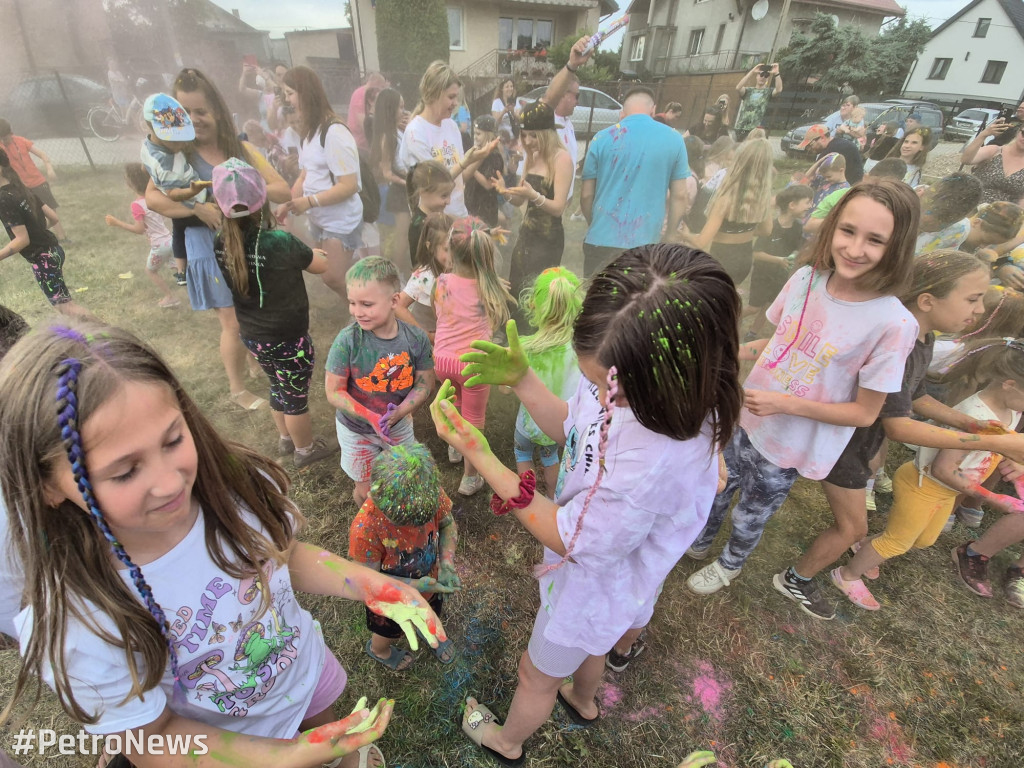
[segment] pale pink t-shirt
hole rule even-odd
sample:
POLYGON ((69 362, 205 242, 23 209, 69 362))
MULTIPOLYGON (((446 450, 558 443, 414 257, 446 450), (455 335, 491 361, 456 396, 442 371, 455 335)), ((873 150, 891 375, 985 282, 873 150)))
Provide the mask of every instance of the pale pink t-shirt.
POLYGON ((469 351, 471 342, 475 340, 490 340, 492 336, 491 324, 481 301, 476 280, 462 277, 451 273, 445 273, 437 277, 435 285, 434 305, 437 319, 434 344, 435 358, 443 356, 457 356, 469 351))
MULTIPOLYGON (((747 389, 781 392, 823 403, 854 402, 858 387, 888 393, 901 390, 905 363, 918 336, 918 323, 897 298, 889 296, 862 302, 842 301, 831 296, 826 288, 831 272, 813 272, 806 266, 794 274, 765 314, 778 327, 743 386, 747 389), (800 325, 799 338, 773 370, 769 365, 783 354, 800 325), (799 317, 807 298, 802 325, 799 317), (808 298, 808 282, 814 275, 808 298)), ((767 459, 780 468, 796 468, 803 477, 819 480, 827 476, 852 435, 855 427, 830 425, 804 417, 782 414, 760 417, 743 408, 739 419, 753 446, 767 459)))

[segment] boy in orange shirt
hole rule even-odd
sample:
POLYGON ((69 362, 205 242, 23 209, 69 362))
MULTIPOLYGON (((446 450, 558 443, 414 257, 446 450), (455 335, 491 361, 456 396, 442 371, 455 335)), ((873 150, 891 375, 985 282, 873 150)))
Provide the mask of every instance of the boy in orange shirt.
MULTIPOLYGON (((4 119, 0 119, 0 144, 7 153, 11 164, 27 189, 35 195, 45 205, 56 211, 58 206, 47 180, 56 181, 56 175, 51 161, 47 155, 30 140, 14 134, 10 123, 4 119), (45 178, 29 155, 35 155, 44 163, 46 174, 45 178)), ((62 225, 59 221, 52 227, 60 243, 68 242, 62 225)))

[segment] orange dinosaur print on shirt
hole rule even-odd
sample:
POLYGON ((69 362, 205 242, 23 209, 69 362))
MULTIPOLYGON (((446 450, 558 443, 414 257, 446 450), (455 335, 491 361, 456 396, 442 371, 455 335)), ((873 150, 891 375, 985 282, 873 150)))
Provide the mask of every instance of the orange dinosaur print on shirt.
POLYGON ((356 379, 357 386, 364 391, 378 393, 402 391, 411 388, 413 384, 414 370, 409 352, 405 351, 398 354, 384 356, 379 359, 373 369, 367 376, 356 379))

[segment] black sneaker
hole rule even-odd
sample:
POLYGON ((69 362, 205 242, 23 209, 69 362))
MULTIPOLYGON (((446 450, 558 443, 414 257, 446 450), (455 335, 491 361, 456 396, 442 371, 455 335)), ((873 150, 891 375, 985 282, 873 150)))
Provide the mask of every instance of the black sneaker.
POLYGON ((174 272, 174 278, 178 286, 183 286, 187 285, 187 281, 185 273, 181 272, 174 272))
POLYGON ((633 643, 627 654, 620 654, 615 651, 614 646, 608 653, 606 659, 606 666, 613 671, 619 673, 624 671, 634 659, 641 655, 646 648, 643 632, 633 643))
POLYGON ((801 581, 788 578, 788 570, 773 576, 773 584, 780 593, 797 603, 804 612, 817 619, 828 620, 834 619, 835 613, 834 607, 822 597, 818 588, 813 581, 801 581))

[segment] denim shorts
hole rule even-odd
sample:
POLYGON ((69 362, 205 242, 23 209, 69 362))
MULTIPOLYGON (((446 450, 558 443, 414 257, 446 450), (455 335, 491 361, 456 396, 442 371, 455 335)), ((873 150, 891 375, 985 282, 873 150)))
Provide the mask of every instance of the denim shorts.
MULTIPOLYGON (((376 456, 383 452, 388 446, 376 433, 363 434, 352 431, 336 419, 336 430, 341 453, 340 465, 343 470, 355 483, 370 482, 371 465, 376 456)), ((416 442, 413 430, 413 420, 411 416, 406 416, 392 427, 390 434, 393 444, 409 445, 416 442)))
POLYGON ((352 231, 348 233, 338 233, 322 229, 307 217, 307 222, 310 235, 315 242, 322 242, 323 240, 332 239, 340 241, 345 250, 353 252, 362 247, 363 243, 361 235, 363 226, 362 222, 352 231))
POLYGON ((514 450, 517 463, 533 463, 535 449, 539 451, 541 463, 544 468, 556 465, 559 461, 559 449, 557 444, 543 445, 535 443, 525 434, 517 428, 514 435, 514 450))

